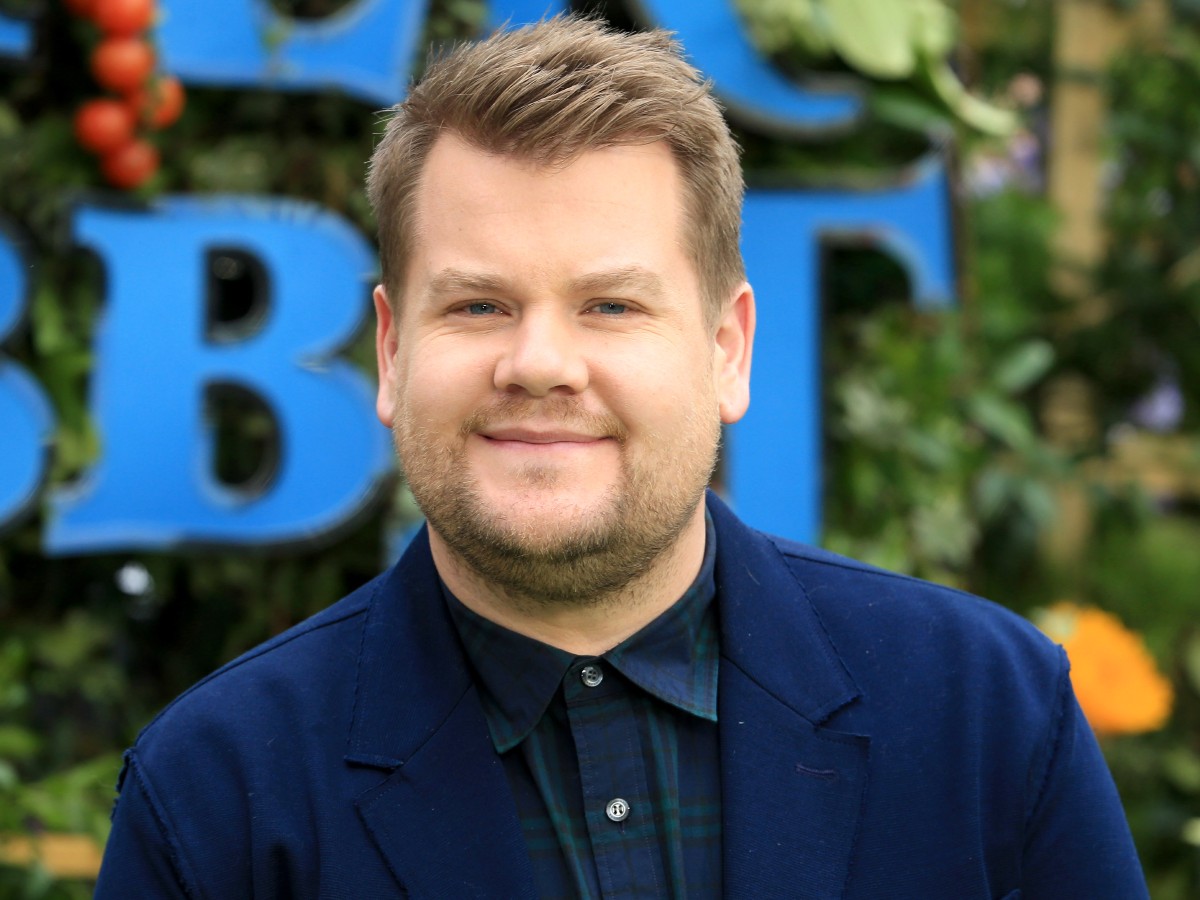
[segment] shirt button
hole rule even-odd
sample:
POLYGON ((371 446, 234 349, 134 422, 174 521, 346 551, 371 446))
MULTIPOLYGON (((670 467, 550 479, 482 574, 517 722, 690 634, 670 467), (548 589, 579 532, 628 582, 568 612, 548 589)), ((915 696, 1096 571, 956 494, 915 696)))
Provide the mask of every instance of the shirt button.
POLYGON ((586 665, 580 671, 580 676, 584 685, 590 688, 597 687, 603 681, 604 675, 602 669, 596 665, 586 665))
POLYGON ((630 805, 623 799, 617 798, 610 801, 606 808, 606 813, 609 819, 615 822, 619 822, 625 819, 629 815, 630 809, 630 805))

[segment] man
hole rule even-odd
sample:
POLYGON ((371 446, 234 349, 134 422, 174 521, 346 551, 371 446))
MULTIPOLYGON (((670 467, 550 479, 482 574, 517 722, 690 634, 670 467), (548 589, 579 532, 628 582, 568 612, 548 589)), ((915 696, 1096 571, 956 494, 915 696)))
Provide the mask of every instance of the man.
POLYGON ((314 618, 221 669, 166 709, 129 751, 97 897, 570 897, 1133 898, 1146 892, 1111 779, 1071 693, 1064 656, 1020 619, 985 602, 752 531, 706 491, 721 429, 746 411, 755 305, 737 250, 742 185, 736 149, 703 82, 665 34, 620 35, 592 22, 560 18, 461 49, 437 62, 396 111, 373 158, 368 188, 379 222, 383 282, 376 290, 379 410, 428 525, 395 568, 314 618))

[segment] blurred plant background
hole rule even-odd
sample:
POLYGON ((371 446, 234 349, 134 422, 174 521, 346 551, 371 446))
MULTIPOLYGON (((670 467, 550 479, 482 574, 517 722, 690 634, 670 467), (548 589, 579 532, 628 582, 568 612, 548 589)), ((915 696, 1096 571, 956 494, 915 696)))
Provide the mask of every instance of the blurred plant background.
MULTIPOLYGON (((1139 728, 1099 727, 1156 899, 1200 897, 1200 240, 1200 27, 1195 0, 736 0, 749 32, 784 71, 852 79, 862 87, 868 113, 852 132, 803 143, 740 130, 752 179, 815 185, 877 185, 904 178, 929 154, 942 153, 956 172, 961 284, 957 309, 934 313, 913 310, 905 270, 868 241, 830 241, 824 249, 825 545, 877 564, 984 593, 1043 623, 1071 651, 1076 671, 1154 687, 1139 693, 1092 692, 1118 706, 1167 701, 1170 714, 1149 724, 1119 708, 1089 711, 1096 723, 1137 721, 1139 728), (1063 136, 1090 107, 1099 141, 1093 150, 1063 136), (1095 209, 1080 208, 1075 179, 1096 171, 1095 209), (1110 613, 1101 632, 1073 630, 1095 620, 1063 609, 1110 613), (1072 238, 1086 219, 1101 242, 1072 238), (1100 55, 1080 63, 1080 42, 1100 55)), ((42 511, 33 510, 0 543, 0 899, 89 897, 91 884, 28 838, 65 834, 104 840, 120 752, 162 704, 224 661, 321 608, 380 570, 395 531, 414 516, 410 502, 401 491, 334 543, 302 553, 115 554, 47 560, 41 555, 42 511)), ((104 272, 65 237, 73 198, 105 187, 95 160, 77 144, 71 125, 77 106, 99 93, 87 63, 96 31, 56 0, 0 0, 0 10, 36 17, 36 55, 29 65, 0 61, 0 219, 17 224, 34 270, 28 327, 8 341, 3 352, 35 375, 56 406, 52 484, 68 483, 85 471, 99 450, 86 410, 91 346, 104 272)), ((310 198, 373 233, 361 186, 377 112, 340 95, 190 88, 182 119, 150 137, 162 163, 140 194, 234 192, 310 198)), ((255 408, 214 409, 227 474, 252 474, 262 453, 255 408)), ((433 0, 427 30, 430 42, 475 34, 488 15, 484 0, 433 0)), ((271 0, 280 11, 302 17, 327 16, 347 0, 271 0)), ((635 3, 583 3, 628 26, 635 3)), ((370 368, 369 334, 348 352, 370 368)))

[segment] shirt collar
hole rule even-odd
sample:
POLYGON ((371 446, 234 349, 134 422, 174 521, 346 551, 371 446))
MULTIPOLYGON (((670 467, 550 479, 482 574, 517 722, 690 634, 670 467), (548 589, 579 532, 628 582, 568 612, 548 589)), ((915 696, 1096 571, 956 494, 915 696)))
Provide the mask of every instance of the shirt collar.
MULTIPOLYGON (((703 562, 695 581, 678 601, 635 634, 600 656, 628 679, 657 698, 688 713, 715 722, 717 718, 718 632, 715 604, 715 530, 706 509, 706 538, 703 562)), ((504 752, 519 744, 538 723, 572 665, 585 659, 500 626, 466 608, 443 583, 442 590, 451 616, 477 678, 482 704, 496 751, 504 752)))

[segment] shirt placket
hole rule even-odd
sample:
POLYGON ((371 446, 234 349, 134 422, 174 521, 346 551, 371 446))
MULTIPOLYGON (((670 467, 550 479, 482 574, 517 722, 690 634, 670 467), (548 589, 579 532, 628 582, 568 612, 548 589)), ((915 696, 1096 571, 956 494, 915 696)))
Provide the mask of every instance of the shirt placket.
POLYGON ((574 662, 564 678, 563 691, 578 760, 587 829, 602 895, 606 898, 650 898, 663 896, 665 885, 647 776, 628 682, 605 661, 593 658, 574 662))

